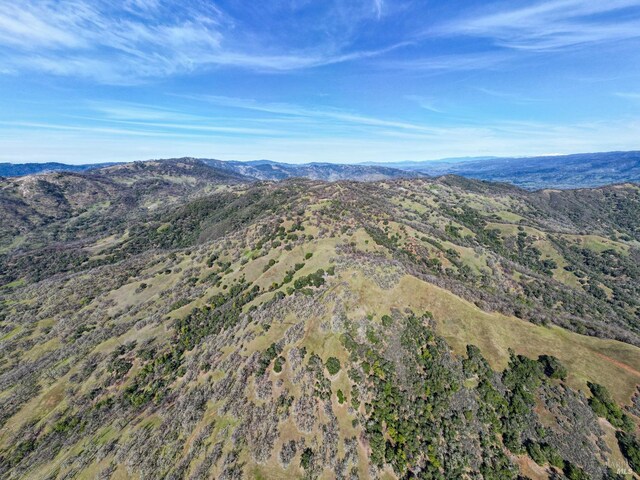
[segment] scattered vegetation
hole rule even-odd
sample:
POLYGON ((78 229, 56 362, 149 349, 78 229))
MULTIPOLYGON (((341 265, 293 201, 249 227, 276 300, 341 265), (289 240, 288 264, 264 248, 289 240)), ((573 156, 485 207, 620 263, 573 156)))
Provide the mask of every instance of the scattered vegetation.
POLYGON ((626 384, 638 367, 640 292, 640 193, 634 186, 563 192, 531 192, 450 177, 375 183, 332 184, 302 180, 250 184, 239 178, 217 177, 193 160, 186 159, 173 163, 119 167, 108 173, 46 175, 25 190, 25 180, 2 180, 3 230, 0 242, 0 478, 50 478, 138 476, 141 480, 155 478, 323 477, 352 478, 366 471, 375 478, 392 468, 397 478, 523 478, 517 460, 555 478, 617 478, 610 465, 624 457, 634 472, 639 472, 638 401, 626 384), (499 329, 455 332, 457 314, 515 322, 526 327, 533 350, 499 329), (544 343, 568 330, 628 343, 591 339, 599 349, 583 349, 575 360, 558 348, 545 352, 544 343), (458 354, 445 341, 433 315, 410 313, 416 303, 435 310, 458 354), (566 329, 535 327, 502 314, 566 329), (590 397, 574 390, 589 378, 590 397), (612 424, 620 452, 611 445, 611 428, 600 417, 612 424), (455 311, 451 298, 467 310, 455 311))

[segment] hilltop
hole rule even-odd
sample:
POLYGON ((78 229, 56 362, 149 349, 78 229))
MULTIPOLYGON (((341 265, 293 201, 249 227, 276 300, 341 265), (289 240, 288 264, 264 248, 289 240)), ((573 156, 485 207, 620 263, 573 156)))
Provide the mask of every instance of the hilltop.
POLYGON ((615 478, 616 471, 638 470, 640 402, 640 186, 630 183, 593 189, 525 191, 517 187, 450 176, 435 178, 395 178, 372 182, 308 180, 261 181, 248 171, 230 171, 196 159, 116 165, 90 172, 52 173, 0 180, 1 221, 10 227, 0 239, 0 468, 2 478, 525 478, 615 478))

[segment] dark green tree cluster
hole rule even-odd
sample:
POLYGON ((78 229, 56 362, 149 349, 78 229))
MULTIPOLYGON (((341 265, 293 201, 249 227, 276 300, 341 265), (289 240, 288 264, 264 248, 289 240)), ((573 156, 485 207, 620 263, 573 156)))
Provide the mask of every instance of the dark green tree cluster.
POLYGON ((255 285, 250 288, 246 282, 239 282, 231 286, 227 292, 217 294, 210 298, 209 303, 203 307, 193 309, 191 313, 185 317, 176 321, 175 327, 177 336, 177 346, 185 351, 191 350, 206 336, 220 332, 224 328, 235 325, 241 315, 243 306, 252 301, 259 293, 259 286, 255 285))
MULTIPOLYGON (((259 360, 258 365, 257 375, 260 376, 264 375, 271 362, 279 356, 282 350, 281 346, 273 342, 261 355, 259 360)), ((278 363, 277 365, 274 365, 274 370, 277 374, 282 368, 282 363, 278 363)))
POLYGON ((278 356, 275 361, 274 364, 274 372, 276 373, 280 373, 282 370, 283 366, 285 362, 286 361, 284 357, 280 356, 278 356))
POLYGON ((543 371, 546 376, 550 378, 555 379, 565 380, 567 376, 567 369, 560 362, 556 357, 549 355, 542 355, 538 357, 538 362, 542 365, 543 371))
POLYGON ((640 441, 633 434, 619 431, 616 434, 621 451, 629 463, 629 464, 636 474, 640 474, 640 441))
POLYGON ((311 353, 307 366, 308 370, 312 373, 314 380, 314 395, 323 400, 329 400, 331 397, 331 383, 324 373, 324 365, 320 356, 314 353, 311 353))
POLYGON ((601 385, 589 382, 588 386, 592 394, 589 403, 595 414, 606 419, 615 427, 623 430, 627 432, 632 432, 635 428, 635 423, 623 411, 615 402, 606 388, 601 385))
POLYGON ((319 287, 324 285, 325 281, 324 277, 325 273, 324 269, 318 269, 317 271, 306 276, 301 277, 297 278, 294 282, 294 286, 295 290, 300 290, 306 287, 319 287))
POLYGON ((422 316, 411 315, 402 319, 402 378, 398 373, 396 364, 385 356, 385 344, 359 343, 354 334, 345 333, 343 343, 354 365, 348 372, 352 385, 353 408, 360 408, 360 397, 365 399, 365 429, 371 450, 371 462, 378 466, 391 465, 400 478, 459 478, 467 475, 470 461, 450 447, 471 430, 476 428, 480 446, 476 454, 481 458, 477 473, 488 479, 516 479, 518 470, 506 454, 505 447, 514 454, 526 454, 542 466, 550 465, 562 470, 568 478, 587 478, 583 469, 564 458, 556 447, 551 444, 534 411, 539 388, 552 380, 561 381, 566 375, 566 369, 554 356, 542 355, 537 361, 511 352, 508 366, 501 375, 493 371, 476 346, 467 346, 467 357, 458 363, 443 340, 436 335, 432 327, 433 319, 429 313, 422 316), (455 412, 452 408, 460 394, 476 398, 475 407, 455 412), (475 379, 470 384, 464 379, 475 379))
POLYGON ((341 367, 340 361, 337 358, 333 357, 329 357, 327 360, 325 365, 330 375, 334 375, 338 373, 340 371, 341 367))

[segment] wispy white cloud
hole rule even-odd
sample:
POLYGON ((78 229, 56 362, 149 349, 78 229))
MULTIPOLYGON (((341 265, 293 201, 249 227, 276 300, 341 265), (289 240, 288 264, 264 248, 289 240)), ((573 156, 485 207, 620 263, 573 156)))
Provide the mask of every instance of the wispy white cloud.
POLYGON ((321 119, 373 127, 388 127, 396 129, 429 132, 435 131, 432 127, 409 122, 385 119, 368 116, 340 109, 328 109, 312 108, 286 103, 279 103, 259 102, 253 99, 238 98, 210 95, 191 96, 190 98, 206 101, 221 106, 289 116, 302 117, 321 119))
POLYGON ((547 0, 533 3, 523 7, 510 2, 508 8, 496 8, 494 4, 490 4, 481 11, 463 17, 435 28, 431 33, 449 35, 462 35, 487 38, 493 40, 496 45, 516 50, 545 51, 596 43, 620 41, 640 38, 640 20, 637 9, 640 5, 640 0, 615 0, 605 1, 583 0, 547 0), (609 18, 608 14, 624 10, 632 11, 633 15, 629 15, 622 21, 618 18, 609 18))
POLYGON ((19 71, 42 71, 50 74, 88 77, 107 83, 133 83, 140 78, 165 75, 182 71, 189 71, 199 64, 199 57, 220 48, 222 37, 220 30, 224 20, 214 8, 186 1, 181 14, 171 17, 162 11, 163 3, 149 0, 127 1, 122 6, 103 0, 67 0, 63 2, 44 2, 37 0, 26 0, 19 2, 0 0, 0 48, 4 48, 0 65, 19 71))
POLYGON ((173 134, 165 132, 148 131, 132 129, 101 127, 40 122, 30 122, 14 121, 10 122, 2 121, 0 123, 6 127, 6 130, 15 129, 27 129, 31 132, 36 132, 40 130, 48 130, 74 132, 123 136, 163 137, 168 135, 173 137, 173 134))
POLYGON ((383 11, 384 4, 384 0, 373 0, 374 8, 378 19, 380 19, 382 15, 383 11))
MULTIPOLYGON (((125 136, 160 137, 199 137, 203 134, 220 135, 237 134, 244 136, 274 136, 286 134, 285 132, 276 130, 204 125, 191 125, 172 123, 156 123, 137 121, 117 121, 119 128, 90 125, 78 125, 58 123, 32 122, 10 122, 0 121, 0 125, 10 128, 24 128, 32 130, 54 130, 125 136)), ((93 121, 101 121, 94 117, 93 121)))
POLYGON ((199 132, 217 134, 237 134, 247 136, 278 136, 291 135, 291 132, 281 130, 261 128, 238 127, 214 125, 204 124, 206 125, 181 123, 154 122, 115 120, 111 121, 123 125, 146 127, 148 129, 165 129, 177 131, 182 131, 199 132))
POLYGON ((190 113, 173 109, 140 103, 130 102, 107 102, 91 101, 87 103, 91 110, 101 115, 106 119, 120 121, 120 120, 165 121, 194 121, 205 120, 208 118, 190 113))
MULTIPOLYGON (((299 47, 292 43, 278 45, 262 31, 241 24, 210 2, 186 0, 179 5, 167 0, 128 0, 124 2, 111 2, 107 0, 67 0, 63 2, 46 2, 39 0, 0 0, 0 69, 14 71, 42 71, 50 74, 90 78, 104 83, 131 84, 145 79, 192 72, 200 69, 221 66, 276 71, 285 71, 315 67, 377 56, 404 45, 402 41, 365 49, 352 48, 349 37, 333 34, 313 44, 299 47)), ((374 0, 374 14, 379 18, 382 13, 383 0, 374 0)), ((361 20, 363 10, 357 10, 358 16, 342 20, 351 23, 361 20)), ((349 25, 344 28, 334 25, 335 31, 345 31, 349 25)), ((352 6, 347 17, 355 11, 352 6)))
MULTIPOLYGON (((104 102, 93 101, 88 102, 89 114, 68 116, 73 120, 84 122, 79 128, 84 128, 88 124, 92 127, 103 128, 103 124, 116 125, 124 132, 128 129, 136 133, 140 130, 144 133, 165 132, 169 131, 178 134, 185 132, 204 135, 211 134, 225 134, 251 136, 268 136, 289 135, 293 132, 273 128, 262 125, 252 126, 255 122, 242 118, 227 118, 216 116, 190 113, 184 109, 179 109, 149 105, 141 103, 123 102, 104 102)), ((77 126, 72 126, 49 123, 45 124, 33 125, 42 128, 47 124, 52 128, 60 127, 75 129, 77 126)))
POLYGON ((43 125, 39 128, 14 125, 0 131, 3 147, 0 153, 0 161, 58 161, 91 162, 187 156, 245 160, 261 158, 292 162, 327 161, 350 163, 369 161, 423 160, 455 156, 472 156, 495 155, 504 156, 620 150, 637 144, 640 133, 640 118, 626 118, 615 122, 589 122, 564 125, 532 122, 497 122, 474 125, 443 127, 431 134, 424 132, 379 128, 373 136, 368 133, 357 136, 322 135, 318 130, 307 131, 305 135, 278 137, 258 137, 249 142, 244 137, 195 135, 190 132, 178 132, 131 135, 128 130, 91 128, 68 128, 43 125))
POLYGON ((422 109, 430 111, 436 113, 445 113, 443 109, 436 107, 436 101, 432 98, 428 98, 423 96, 417 95, 406 95, 405 98, 410 101, 417 103, 422 109))
POLYGON ((377 64, 387 69, 401 70, 418 74, 438 74, 463 71, 488 70, 498 68, 506 62, 514 59, 514 55, 504 52, 489 51, 491 52, 459 53, 444 55, 422 56, 398 59, 387 59, 376 62, 377 64))
POLYGON ((21 3, 2 1, 0 17, 0 43, 26 50, 33 50, 44 47, 54 49, 65 48, 76 48, 87 47, 84 39, 75 34, 72 27, 71 31, 65 27, 76 25, 81 18, 89 16, 89 9, 84 5, 80 5, 70 2, 70 8, 51 9, 44 5, 29 4, 29 2, 21 3))
POLYGON ((533 97, 519 93, 510 92, 498 90, 491 88, 480 87, 476 87, 475 90, 492 97, 508 100, 514 103, 531 103, 540 102, 541 99, 533 97))
POLYGON ((618 92, 614 94, 614 95, 618 97, 634 101, 640 101, 640 93, 636 92, 618 92))

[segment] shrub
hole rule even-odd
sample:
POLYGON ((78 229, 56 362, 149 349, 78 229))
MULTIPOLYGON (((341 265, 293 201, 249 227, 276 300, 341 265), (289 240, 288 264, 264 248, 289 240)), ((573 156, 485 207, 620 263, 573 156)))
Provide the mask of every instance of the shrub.
POLYGON ((390 327, 393 323, 393 318, 390 316, 385 314, 385 316, 384 314, 381 319, 383 327, 390 327))
POLYGON ((589 480, 590 477, 580 468, 576 466, 569 462, 565 462, 565 467, 564 465, 563 471, 566 477, 570 480, 589 480))
POLYGON ((596 415, 607 419, 614 427, 628 431, 634 430, 634 423, 630 419, 612 399, 606 387, 589 382, 588 386, 593 396, 589 401, 590 406, 596 415))
POLYGON ((542 355, 538 357, 538 362, 542 363, 544 374, 550 378, 565 380, 567 375, 567 370, 560 362, 556 357, 548 355, 542 355))
POLYGON ((285 360, 282 356, 278 356, 280 357, 277 357, 274 363, 274 371, 275 373, 279 373, 282 371, 282 367, 285 362, 285 360))
POLYGON ((334 375, 338 373, 339 372, 341 367, 340 362, 337 358, 333 357, 329 357, 326 362, 326 367, 330 375, 334 375))
MULTIPOLYGON (((268 349, 262 353, 258 363, 258 368, 257 375, 260 376, 264 375, 268 366, 270 365, 271 361, 279 355, 281 351, 281 347, 274 343, 272 343, 268 349)), ((274 370, 277 372, 281 371, 282 366, 280 363, 280 370, 276 370, 276 366, 274 364, 274 370)))
POLYGON ((312 463, 314 454, 311 448, 307 447, 302 453, 301 458, 301 462, 300 464, 303 469, 308 470, 312 463))
POLYGON ((640 441, 630 433, 621 432, 617 432, 616 435, 621 451, 627 460, 629 464, 636 474, 640 474, 640 441))

